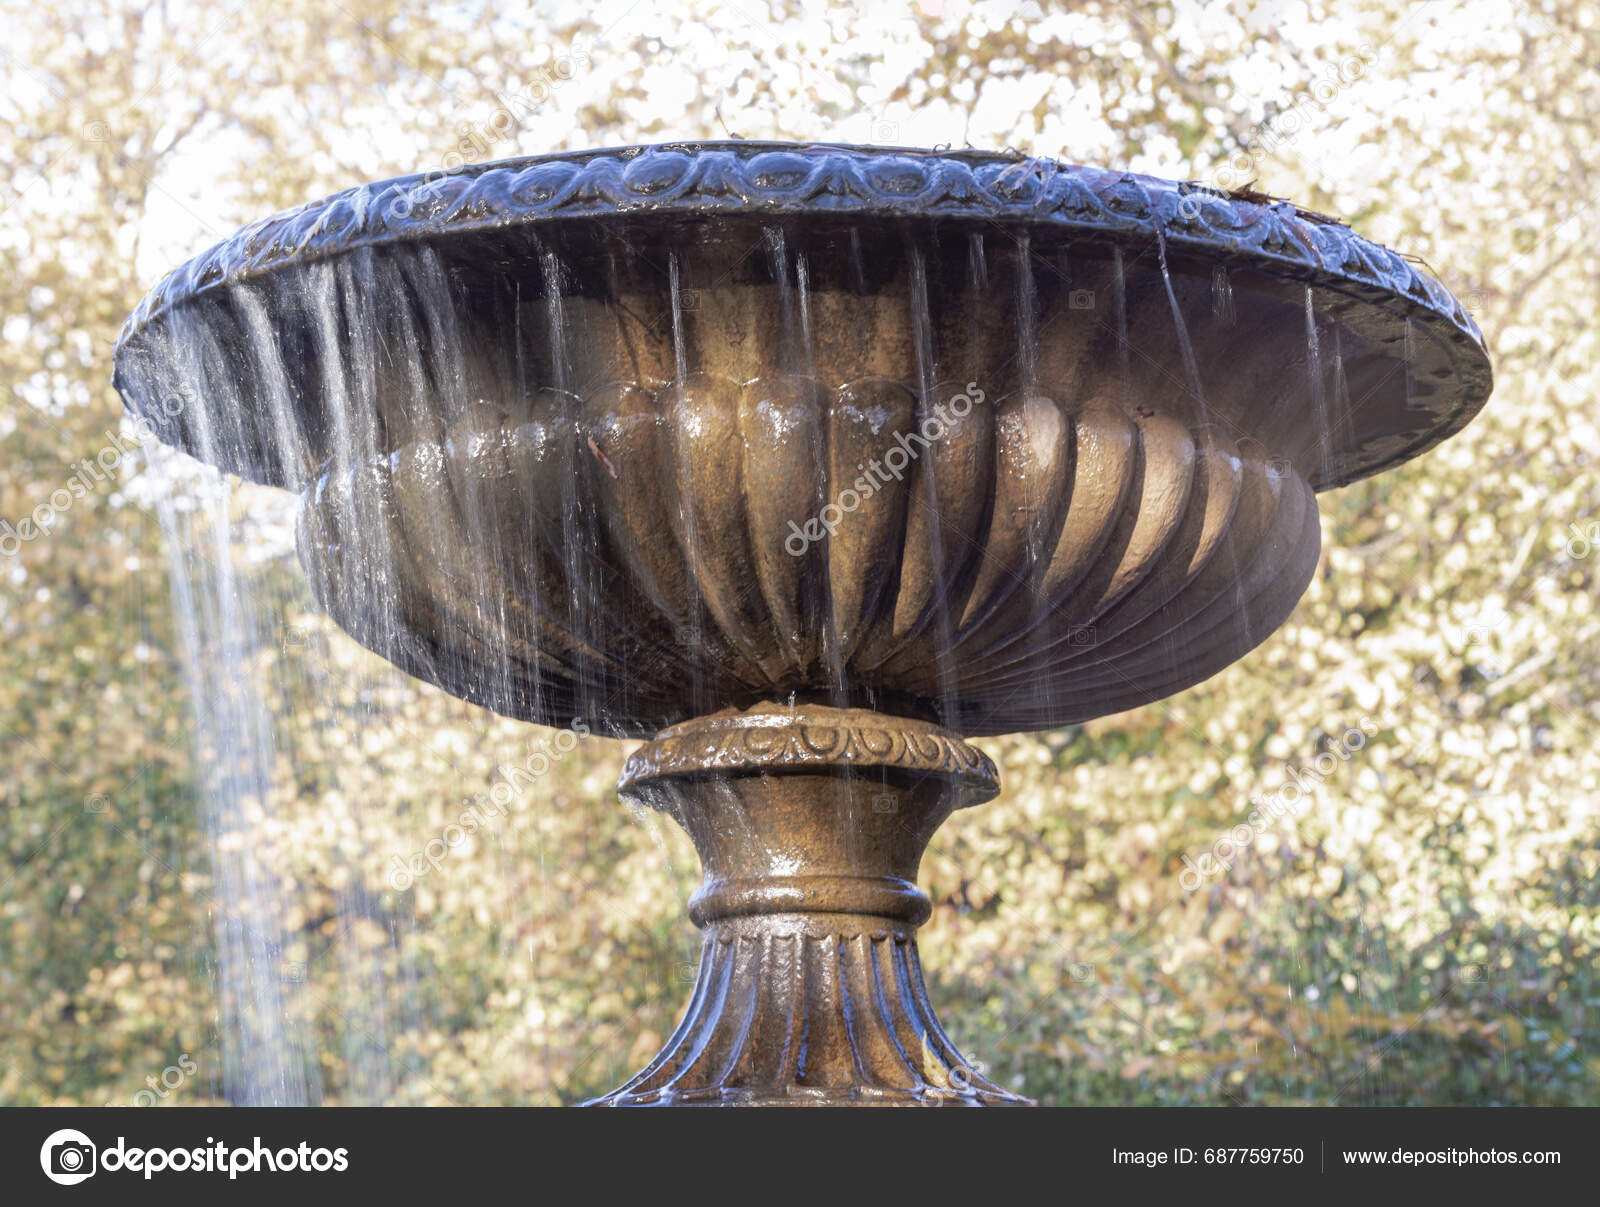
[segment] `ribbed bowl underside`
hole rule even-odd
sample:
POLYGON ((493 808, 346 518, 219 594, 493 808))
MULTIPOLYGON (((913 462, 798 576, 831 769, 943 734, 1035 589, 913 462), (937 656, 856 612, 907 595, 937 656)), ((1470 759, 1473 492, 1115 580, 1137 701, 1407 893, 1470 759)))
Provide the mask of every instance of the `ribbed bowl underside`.
POLYGON ((705 144, 540 157, 367 186, 256 224, 175 272, 134 313, 118 347, 117 386, 165 438, 217 466, 304 493, 300 549, 320 599, 353 636, 420 677, 512 716, 640 735, 691 716, 776 698, 898 710, 976 734, 1046 727, 1130 707, 1204 680, 1267 636, 1290 612, 1314 568, 1318 542, 1313 493, 1422 453, 1465 423, 1489 394, 1489 367, 1475 326, 1445 290, 1407 261, 1314 214, 1126 174, 992 155, 764 144, 705 144))
POLYGON ((1164 413, 1130 414, 1109 403, 1070 408, 1040 388, 965 407, 955 387, 935 389, 930 407, 906 384, 873 378, 830 390, 806 378, 777 378, 745 384, 703 375, 657 390, 622 384, 587 399, 543 392, 522 415, 327 473, 302 511, 301 550, 319 596, 342 627, 410 672, 512 716, 640 734, 723 707, 791 697, 926 715, 966 734, 1044 728, 1135 706, 1209 677, 1271 633, 1290 613, 1315 567, 1319 544, 1314 494, 1290 466, 1211 427, 1196 434, 1164 413), (951 419, 942 436, 894 476, 896 436, 941 413, 951 419), (876 461, 885 480, 849 510, 825 511, 876 461), (811 543, 819 515, 835 522, 811 543))

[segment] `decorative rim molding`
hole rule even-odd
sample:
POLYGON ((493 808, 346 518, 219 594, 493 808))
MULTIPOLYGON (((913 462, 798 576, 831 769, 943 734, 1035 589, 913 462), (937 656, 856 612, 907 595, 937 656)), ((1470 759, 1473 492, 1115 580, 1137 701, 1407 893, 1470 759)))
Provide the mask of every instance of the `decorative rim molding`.
POLYGON ((1068 233, 1217 254, 1220 249, 1242 264, 1279 275, 1381 291, 1435 317, 1455 339, 1487 357, 1477 324, 1447 289, 1408 260, 1331 219, 1282 201, 1252 201, 1201 185, 1005 153, 764 142, 690 142, 561 153, 488 162, 367 184, 258 220, 171 272, 143 300, 125 322, 117 348, 166 311, 220 287, 238 284, 285 264, 327 258, 356 248, 568 218, 623 217, 632 214, 828 215, 993 222, 1005 227, 1053 228, 1068 233))
POLYGON ((627 757, 618 782, 618 792, 663 777, 746 770, 806 771, 837 766, 882 767, 924 775, 937 774, 968 780, 990 798, 998 791, 998 772, 991 759, 979 749, 932 723, 856 709, 798 706, 792 709, 760 704, 746 712, 699 718, 669 727, 627 757))

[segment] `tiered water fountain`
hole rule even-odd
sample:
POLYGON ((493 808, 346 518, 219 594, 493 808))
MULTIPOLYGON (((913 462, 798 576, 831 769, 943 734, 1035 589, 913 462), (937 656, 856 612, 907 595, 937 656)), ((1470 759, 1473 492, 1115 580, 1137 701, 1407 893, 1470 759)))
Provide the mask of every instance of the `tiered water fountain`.
POLYGON ((656 1059, 604 1103, 1020 1103, 1020 1097, 976 1074, 939 1026, 924 986, 913 935, 931 909, 915 882, 922 850, 949 813, 997 794, 995 766, 963 737, 1050 728, 1130 708, 1194 685, 1241 657, 1287 619, 1320 555, 1315 494, 1415 457, 1461 427, 1488 398, 1491 374, 1479 333, 1456 300, 1406 260, 1294 206, 1121 173, 987 154, 723 142, 526 158, 364 186, 257 223, 171 274, 132 315, 117 350, 117 386, 167 441, 224 470, 301 493, 300 556, 320 601, 351 636, 421 679, 510 717, 650 740, 625 762, 619 790, 675 817, 695 840, 706 876, 689 909, 705 936, 699 977, 684 1021, 656 1059))

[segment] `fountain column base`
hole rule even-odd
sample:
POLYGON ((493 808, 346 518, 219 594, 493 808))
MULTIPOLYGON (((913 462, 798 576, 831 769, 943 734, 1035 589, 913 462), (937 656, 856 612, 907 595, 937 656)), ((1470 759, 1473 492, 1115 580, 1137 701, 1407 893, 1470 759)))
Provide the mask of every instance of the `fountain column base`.
POLYGON ((690 915, 705 934, 694 997, 673 1037, 643 1071, 594 1105, 1026 1105, 1029 1101, 981 1077, 944 1032, 927 997, 914 935, 932 907, 914 882, 922 853, 934 831, 954 809, 990 799, 998 792, 998 773, 983 753, 933 724, 863 710, 765 705, 698 719, 665 730, 628 759, 618 788, 624 796, 671 814, 690 833, 702 860, 706 881, 690 900, 690 915))

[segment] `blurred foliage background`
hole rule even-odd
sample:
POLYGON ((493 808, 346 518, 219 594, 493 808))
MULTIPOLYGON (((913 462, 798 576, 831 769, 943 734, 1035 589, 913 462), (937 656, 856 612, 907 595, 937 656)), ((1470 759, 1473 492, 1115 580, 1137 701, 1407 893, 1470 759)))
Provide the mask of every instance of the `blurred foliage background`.
MULTIPOLYGON (((1472 308, 1495 356, 1496 396, 1467 432, 1396 473, 1323 495, 1324 561, 1292 621, 1238 666, 1178 698, 1071 730, 983 742, 1004 770, 1005 795, 946 824, 923 868, 937 910, 922 935, 933 992, 952 1034, 996 1076, 1047 1103, 1600 1103, 1600 752, 1596 743, 1600 255, 1591 233, 1600 203, 1600 12, 1584 0, 971 3, 954 0, 823 6, 777 0, 405 5, 382 0, 5 3, 0 141, 0 519, 17 524, 120 432, 109 355, 122 318, 163 271, 255 217, 365 179, 550 149, 720 136, 1003 148, 1287 195, 1427 262, 1472 308), (1342 733, 1373 735, 1288 816, 1191 891, 1182 872, 1342 733)), ((275 605, 241 665, 203 664, 200 673, 264 685, 276 742, 270 791, 223 815, 207 804, 206 771, 226 755, 197 741, 154 497, 185 489, 132 454, 38 539, 0 544, 0 1103, 570 1103, 610 1088, 650 1056, 684 1005, 699 944, 682 908, 699 875, 691 848, 669 823, 628 813, 610 794, 623 744, 585 738, 485 833, 402 893, 389 868, 556 735, 484 714, 381 666, 320 617, 272 525, 286 503, 255 487, 235 493, 237 571, 275 605), (241 1086, 227 1072, 265 1024, 285 1066, 275 1087, 241 1086), (241 927, 266 938, 240 967, 241 927)))

